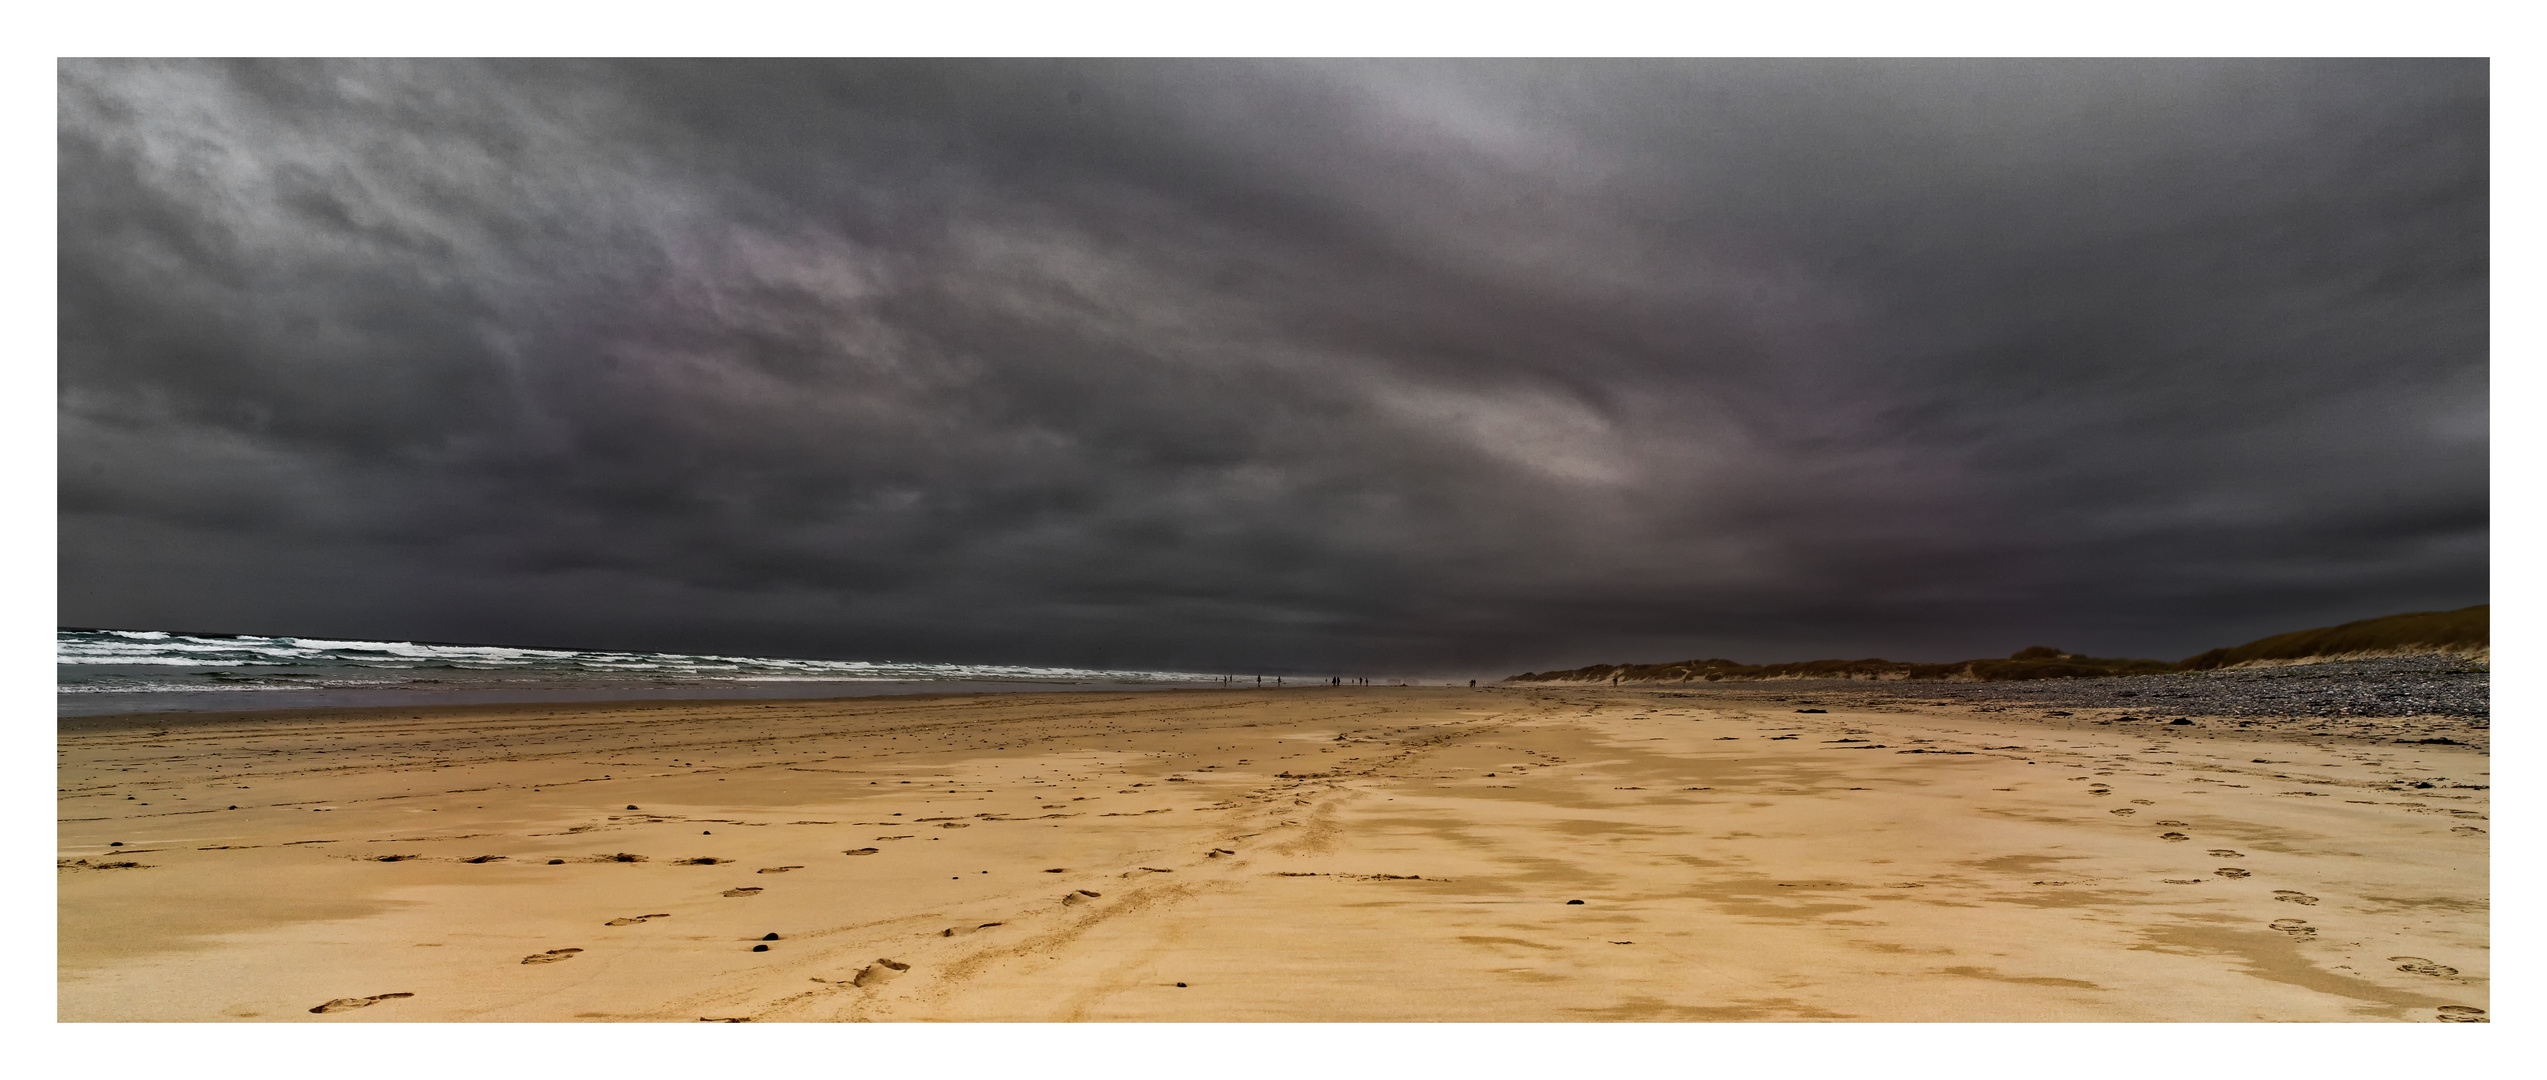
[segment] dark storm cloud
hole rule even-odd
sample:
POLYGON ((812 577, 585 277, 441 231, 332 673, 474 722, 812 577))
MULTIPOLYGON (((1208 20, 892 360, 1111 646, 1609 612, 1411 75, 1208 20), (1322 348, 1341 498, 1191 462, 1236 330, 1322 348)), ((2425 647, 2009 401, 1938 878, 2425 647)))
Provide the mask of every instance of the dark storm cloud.
POLYGON ((2030 643, 2168 657, 2324 621, 2484 601, 2486 588, 2486 67, 2480 62, 80 63, 60 68, 63 623, 842 655, 1213 667, 1549 666, 1604 658, 1996 655, 2030 643))

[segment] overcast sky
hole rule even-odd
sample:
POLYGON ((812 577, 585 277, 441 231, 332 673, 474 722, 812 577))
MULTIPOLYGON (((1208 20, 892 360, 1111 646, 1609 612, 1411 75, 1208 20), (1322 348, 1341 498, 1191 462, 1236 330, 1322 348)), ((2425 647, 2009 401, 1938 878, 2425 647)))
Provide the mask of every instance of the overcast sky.
POLYGON ((60 620, 62 624, 843 657, 1288 671, 1514 671, 1602 661, 1970 658, 2033 646, 2170 659, 2288 629, 2487 601, 2487 67, 2479 62, 1223 62, 71 63, 60 69, 60 620))

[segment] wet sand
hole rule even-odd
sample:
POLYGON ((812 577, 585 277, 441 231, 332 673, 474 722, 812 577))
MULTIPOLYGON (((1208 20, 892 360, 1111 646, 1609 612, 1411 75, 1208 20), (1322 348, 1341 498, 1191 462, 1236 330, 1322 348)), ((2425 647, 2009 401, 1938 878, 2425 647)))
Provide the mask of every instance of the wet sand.
POLYGON ((1642 689, 1321 689, 506 706, 63 721, 60 746, 59 1015, 65 1021, 1132 1021, 2479 1020, 2488 1006, 2488 760, 2482 749, 2207 723, 2168 729, 1939 704, 1795 703, 1642 689))

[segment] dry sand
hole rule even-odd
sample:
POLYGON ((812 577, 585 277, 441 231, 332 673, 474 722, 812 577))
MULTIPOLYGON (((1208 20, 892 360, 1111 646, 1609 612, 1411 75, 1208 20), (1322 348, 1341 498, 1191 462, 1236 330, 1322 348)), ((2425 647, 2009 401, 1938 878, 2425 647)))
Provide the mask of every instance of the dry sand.
POLYGON ((2481 1018, 2488 1003, 2487 757, 2482 749, 2207 728, 2125 728, 1949 706, 1858 705, 1800 714, 1790 704, 1634 689, 1325 689, 449 708, 63 720, 60 748, 59 1015, 70 1021, 1561 1020, 2432 1020, 2481 1018))

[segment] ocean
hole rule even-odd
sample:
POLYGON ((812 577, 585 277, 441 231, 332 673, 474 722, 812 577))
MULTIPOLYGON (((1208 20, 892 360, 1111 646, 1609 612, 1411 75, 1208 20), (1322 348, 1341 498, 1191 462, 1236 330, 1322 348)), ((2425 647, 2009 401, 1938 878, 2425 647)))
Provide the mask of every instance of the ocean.
POLYGON ((999 665, 807 659, 184 633, 146 630, 57 629, 57 716, 421 704, 689 698, 814 698, 903 693, 1191 688, 1230 685, 1237 677, 1203 673, 999 665))

